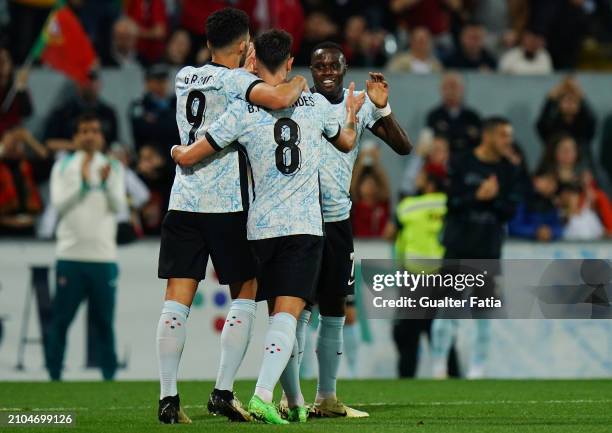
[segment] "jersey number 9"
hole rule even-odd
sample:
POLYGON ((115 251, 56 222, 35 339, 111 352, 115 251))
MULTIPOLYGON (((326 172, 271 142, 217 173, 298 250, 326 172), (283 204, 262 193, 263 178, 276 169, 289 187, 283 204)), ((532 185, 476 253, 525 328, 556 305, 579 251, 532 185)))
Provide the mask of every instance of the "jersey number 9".
POLYGON ((298 145, 300 142, 300 129, 298 124, 290 118, 281 118, 274 124, 274 137, 275 141, 278 145, 275 152, 276 166, 279 171, 285 175, 292 175, 300 169, 301 163, 301 153, 298 145))
POLYGON ((200 90, 193 90, 188 95, 186 105, 186 117, 187 121, 192 127, 189 133, 189 140, 187 144, 193 144, 196 140, 196 135, 197 131, 204 121, 205 106, 206 100, 205 95, 200 90))

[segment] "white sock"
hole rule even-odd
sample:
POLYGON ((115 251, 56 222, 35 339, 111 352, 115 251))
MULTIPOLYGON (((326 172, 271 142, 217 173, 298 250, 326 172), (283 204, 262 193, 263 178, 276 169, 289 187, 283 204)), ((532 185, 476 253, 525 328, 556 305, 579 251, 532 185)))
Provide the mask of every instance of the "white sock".
POLYGON ((320 316, 319 334, 317 344, 317 356, 319 368, 319 376, 317 386, 317 395, 315 401, 318 403, 324 399, 336 397, 336 381, 343 348, 343 337, 342 330, 344 325, 345 317, 320 316))
POLYGON ((359 347, 359 325, 356 323, 349 325, 345 325, 343 329, 343 343, 344 351, 349 369, 350 376, 354 378, 357 374, 358 351, 359 347))
POLYGON ((236 299, 232 303, 223 328, 220 339, 221 357, 215 387, 216 389, 232 391, 235 377, 243 359, 248 347, 252 332, 257 306, 255 300, 241 299, 236 299))
POLYGON ((255 394, 265 402, 270 403, 272 399, 274 388, 287 364, 294 347, 297 320, 290 314, 281 312, 274 315, 265 337, 264 344, 264 355, 261 368, 255 390, 255 394))
POLYGON ((288 362, 286 367, 281 376, 280 380, 283 390, 283 399, 286 400, 289 407, 304 406, 305 402, 300 385, 300 366, 304 351, 306 332, 311 314, 309 310, 303 310, 298 320, 296 328, 296 339, 291 357, 288 362))
POLYGON ((292 408, 298 406, 304 406, 305 401, 301 390, 299 376, 299 349, 297 339, 295 339, 293 348, 290 359, 289 359, 285 368, 280 377, 280 381, 289 407, 292 408))
POLYGON ((306 343, 306 333, 308 329, 311 316, 311 311, 307 310, 303 310, 298 320, 296 330, 296 339, 298 343, 299 355, 298 359, 298 363, 301 367, 302 360, 304 356, 305 349, 306 343))
POLYGON ((165 301, 161 314, 157 330, 157 350, 160 378, 160 399, 169 396, 173 396, 177 395, 177 378, 178 368, 186 337, 186 322, 190 308, 184 305, 174 301, 165 301))

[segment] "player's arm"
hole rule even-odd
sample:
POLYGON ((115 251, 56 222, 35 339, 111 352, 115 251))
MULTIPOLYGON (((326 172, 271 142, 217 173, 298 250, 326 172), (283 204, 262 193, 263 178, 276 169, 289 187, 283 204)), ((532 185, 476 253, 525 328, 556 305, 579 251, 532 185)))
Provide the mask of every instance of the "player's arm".
POLYGON ((354 96, 354 89, 355 85, 352 81, 349 86, 346 107, 346 115, 344 125, 334 137, 330 138, 325 137, 340 151, 346 153, 350 152, 354 147, 356 143, 357 133, 356 134, 357 114, 365 102, 365 93, 363 92, 357 97, 354 96))
POLYGON ((371 80, 366 80, 366 87, 368 96, 378 110, 378 114, 381 116, 370 129, 378 137, 386 143, 397 153, 401 155, 406 155, 410 153, 413 147, 407 134, 398 122, 388 105, 389 88, 383 74, 379 73, 370 73, 371 80))
POLYGON ((174 145, 171 150, 171 155, 175 163, 183 167, 188 167, 193 165, 222 149, 219 146, 210 142, 215 140, 209 140, 210 135, 206 133, 204 138, 202 138, 190 145, 174 145))
POLYGON ((258 81, 250 90, 247 97, 249 102, 253 104, 265 107, 272 110, 276 110, 289 107, 296 101, 303 91, 308 90, 308 84, 306 80, 303 76, 297 75, 287 82, 272 86, 262 81, 258 81))
POLYGON ((245 128, 246 120, 244 116, 245 111, 244 107, 246 103, 244 101, 236 100, 223 115, 210 126, 203 137, 189 145, 174 145, 171 150, 171 155, 174 161, 179 165, 183 167, 191 166, 228 146, 237 139, 245 128))

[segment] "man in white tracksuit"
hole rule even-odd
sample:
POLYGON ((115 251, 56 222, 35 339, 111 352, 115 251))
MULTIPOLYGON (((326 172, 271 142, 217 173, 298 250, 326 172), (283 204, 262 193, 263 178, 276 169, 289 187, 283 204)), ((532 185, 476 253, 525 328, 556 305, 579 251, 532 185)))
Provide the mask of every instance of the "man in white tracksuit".
POLYGON ((58 213, 59 219, 56 235, 57 239, 56 256, 56 290, 53 302, 52 320, 46 352, 47 367, 52 380, 60 380, 62 371, 67 331, 81 302, 87 297, 90 304, 89 310, 97 330, 98 337, 97 346, 104 380, 113 380, 117 366, 113 326, 113 320, 118 272, 116 239, 117 225, 117 213, 126 205, 125 180, 124 170, 119 162, 110 159, 101 152, 104 142, 99 119, 94 114, 84 114, 78 119, 73 139, 78 150, 59 159, 53 167, 51 178, 51 203, 58 213))

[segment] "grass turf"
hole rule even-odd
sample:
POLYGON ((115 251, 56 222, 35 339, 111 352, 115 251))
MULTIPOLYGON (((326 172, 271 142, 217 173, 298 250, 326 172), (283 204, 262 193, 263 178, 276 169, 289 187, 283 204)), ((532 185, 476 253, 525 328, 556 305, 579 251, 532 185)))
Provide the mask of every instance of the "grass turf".
MULTIPOLYGON (((32 428, 28 427, 12 428, 0 425, 0 431, 31 432, 51 431, 84 432, 196 432, 257 432, 270 431, 371 433, 376 432, 471 432, 612 432, 612 380, 518 381, 485 380, 481 381, 372 380, 344 381, 340 382, 341 397, 357 408, 371 412, 369 419, 316 419, 300 425, 272 426, 255 423, 242 424, 230 423, 223 418, 210 416, 205 410, 206 401, 213 384, 209 382, 180 382, 181 403, 193 421, 192 425, 160 425, 156 420, 158 384, 154 382, 142 382, 0 383, 0 411, 15 408, 26 410, 66 408, 76 413, 77 426, 73 429, 46 427, 32 428)), ((244 381, 236 384, 236 391, 246 405, 254 386, 254 382, 244 381)), ((305 381, 302 386, 307 400, 314 395, 315 382, 305 381)))

